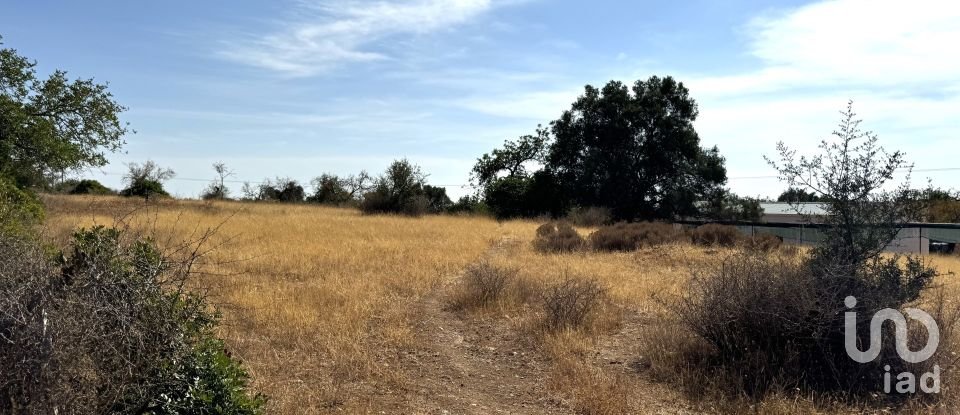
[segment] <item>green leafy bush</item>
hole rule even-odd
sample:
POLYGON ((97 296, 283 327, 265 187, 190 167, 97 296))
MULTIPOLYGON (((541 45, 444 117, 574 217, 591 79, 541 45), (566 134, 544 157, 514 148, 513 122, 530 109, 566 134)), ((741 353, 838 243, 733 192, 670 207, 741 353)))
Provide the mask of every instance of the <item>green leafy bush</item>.
POLYGON ((165 190, 161 182, 153 180, 145 179, 131 184, 120 192, 120 195, 127 197, 141 197, 147 199, 162 197, 170 197, 169 193, 165 190))
POLYGON ((482 199, 478 196, 466 195, 468 196, 463 196, 451 205, 447 210, 448 213, 457 214, 465 214, 486 215, 490 213, 490 209, 482 199))
POLYGON ((395 213, 413 216, 419 216, 432 211, 432 208, 443 209, 450 203, 442 189, 425 185, 425 176, 417 166, 404 159, 393 162, 381 176, 377 178, 371 190, 364 195, 360 205, 361 211, 368 214, 387 213, 395 213), (430 194, 426 193, 429 188, 430 194))
POLYGON ((32 227, 42 221, 44 214, 43 204, 32 191, 21 189, 14 185, 13 181, 0 177, 0 235, 20 235, 30 231, 32 227))

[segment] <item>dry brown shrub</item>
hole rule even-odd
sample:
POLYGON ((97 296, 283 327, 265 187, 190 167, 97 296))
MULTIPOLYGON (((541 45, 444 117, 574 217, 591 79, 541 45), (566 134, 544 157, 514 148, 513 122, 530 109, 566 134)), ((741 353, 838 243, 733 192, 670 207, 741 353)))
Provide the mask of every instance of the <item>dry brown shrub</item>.
POLYGON ((587 328, 602 315, 603 310, 609 303, 608 290, 595 280, 579 278, 567 278, 563 282, 547 288, 543 295, 543 302, 545 314, 543 324, 546 331, 559 331, 569 329, 583 329, 587 328))
POLYGON ((567 215, 566 219, 575 225, 583 227, 596 227, 606 225, 612 222, 612 213, 609 208, 601 207, 589 207, 585 208, 572 208, 567 215))
POLYGON ((586 242, 572 226, 564 222, 549 222, 538 227, 536 232, 537 236, 533 243, 534 249, 540 252, 551 253, 556 253, 573 252, 581 250, 586 246, 586 242))
POLYGON ((689 240, 683 229, 671 224, 656 222, 641 222, 631 223, 621 222, 613 225, 601 227, 590 235, 590 241, 594 250, 601 251, 632 251, 645 246, 652 246, 689 240))
POLYGON ((483 308, 498 303, 504 296, 509 286, 515 282, 518 270, 514 268, 499 267, 486 261, 482 261, 467 267, 464 273, 463 283, 460 289, 455 295, 450 305, 452 309, 462 310, 483 308))
POLYGON ((617 374, 606 373, 600 368, 594 367, 569 355, 555 360, 548 385, 551 389, 561 393, 568 400, 576 413, 588 415, 616 415, 629 413, 628 400, 629 392, 621 375, 617 374))
MULTIPOLYGON (((936 354, 928 361, 915 364, 905 362, 892 351, 893 336, 885 336, 882 353, 875 361, 861 364, 851 360, 844 348, 843 302, 835 299, 837 288, 825 284, 810 261, 778 256, 740 254, 727 259, 720 268, 694 274, 678 301, 664 303, 674 311, 684 329, 680 334, 671 329, 655 335, 648 345, 669 344, 670 350, 647 349, 656 364, 670 365, 684 386, 701 391, 711 391, 710 399, 739 396, 762 401, 770 396, 796 390, 836 402, 857 404, 865 399, 874 399, 878 405, 902 405, 908 399, 891 395, 876 399, 885 365, 891 368, 891 373, 928 373, 936 362, 945 376, 953 376, 956 347, 954 332, 960 310, 941 293, 930 290, 921 307, 932 315, 941 331, 941 342, 936 354)), ((891 302, 900 288, 879 285, 856 295, 858 300, 872 309, 856 310, 868 319, 879 306, 891 302)), ((897 269, 895 264, 883 262, 864 268, 862 272, 907 281, 912 274, 932 272, 908 260, 905 268, 897 269)), ((915 351, 925 344, 927 332, 921 327, 910 326, 910 348, 915 351)), ((915 402, 936 402, 943 396, 920 396, 915 402)))
POLYGON ((781 247, 780 251, 782 255, 789 257, 797 257, 800 253, 800 247, 795 244, 783 243, 781 247))
POLYGON ((782 239, 774 235, 765 233, 761 233, 745 238, 743 241, 743 246, 747 251, 763 253, 769 253, 781 247, 782 243, 782 239))
POLYGON ((696 244, 706 246, 714 246, 733 247, 737 245, 744 239, 744 235, 734 226, 709 223, 699 226, 690 231, 691 241, 696 244))

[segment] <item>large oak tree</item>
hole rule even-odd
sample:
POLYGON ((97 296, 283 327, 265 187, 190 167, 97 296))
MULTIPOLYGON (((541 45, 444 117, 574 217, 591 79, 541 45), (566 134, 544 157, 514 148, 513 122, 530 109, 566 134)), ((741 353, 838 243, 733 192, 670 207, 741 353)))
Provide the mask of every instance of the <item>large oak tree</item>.
POLYGON ((474 176, 489 196, 497 196, 488 202, 495 212, 497 200, 526 200, 529 206, 513 207, 505 211, 529 214, 556 213, 572 206, 601 206, 610 208, 617 219, 667 219, 698 214, 697 202, 706 200, 721 191, 726 181, 724 161, 716 148, 704 149, 693 124, 698 114, 697 106, 686 87, 672 78, 654 76, 629 86, 613 80, 600 89, 587 85, 584 92, 560 118, 552 122, 548 130, 539 128, 536 135, 523 137, 481 157, 474 169, 474 176), (505 181, 509 181, 511 189, 538 189, 538 196, 526 195, 504 197, 505 181), (527 172, 532 164, 543 168, 534 174, 527 172), (546 209, 542 205, 548 200, 551 206, 546 209))
POLYGON ((46 186, 52 177, 72 170, 106 165, 106 152, 118 151, 124 143, 122 138, 128 131, 128 126, 120 121, 119 116, 126 108, 117 103, 105 85, 96 83, 91 79, 69 80, 65 71, 57 70, 45 78, 38 77, 36 63, 20 55, 13 49, 3 47, 0 51, 0 177, 12 178, 20 187, 46 186))

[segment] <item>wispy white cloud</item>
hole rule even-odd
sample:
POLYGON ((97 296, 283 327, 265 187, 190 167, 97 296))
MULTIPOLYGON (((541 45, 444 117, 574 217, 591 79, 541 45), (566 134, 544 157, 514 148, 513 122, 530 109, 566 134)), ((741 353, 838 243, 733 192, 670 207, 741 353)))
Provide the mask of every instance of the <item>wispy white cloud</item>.
MULTIPOLYGON (((960 42, 960 2, 921 0, 907 4, 899 1, 831 0, 757 17, 746 25, 745 32, 749 36, 748 53, 760 63, 756 68, 736 74, 721 76, 702 75, 683 77, 702 108, 697 127, 705 141, 718 144, 727 157, 729 170, 742 175, 772 174, 758 154, 772 154, 775 141, 781 140, 796 148, 810 150, 832 130, 846 101, 852 98, 866 128, 875 130, 888 147, 904 150, 920 168, 951 166, 956 164, 940 144, 954 140, 960 130, 960 55, 951 52, 960 42)), ((733 189, 750 194, 775 194, 781 186, 775 179, 732 181, 733 189)), ((935 177, 944 186, 960 185, 954 178, 935 177)))
MULTIPOLYGON (((741 29, 746 39, 746 58, 756 63, 745 70, 718 76, 707 62, 701 72, 678 73, 670 69, 669 62, 658 64, 617 59, 597 68, 606 77, 594 80, 618 79, 628 82, 654 74, 673 74, 690 88, 702 111, 696 125, 705 145, 717 145, 727 158, 730 176, 774 175, 760 155, 774 153, 776 141, 783 140, 793 147, 811 151, 835 126, 839 113, 849 98, 856 101, 855 109, 865 120, 864 127, 875 130, 888 147, 905 150, 918 167, 956 166, 954 156, 942 146, 960 136, 960 55, 952 52, 960 42, 960 2, 921 0, 908 3, 884 0, 829 0, 767 14, 748 20, 741 29)), ((465 96, 454 104, 485 114, 544 122, 554 119, 582 92, 582 82, 573 82, 567 76, 550 85, 521 83, 489 93, 465 96)), ((746 194, 776 195, 783 185, 773 178, 762 180, 732 180, 733 190, 746 194)), ((945 186, 960 186, 955 178, 933 177, 945 186)))
POLYGON ((308 76, 323 72, 338 64, 377 61, 391 58, 388 53, 375 46, 377 42, 391 36, 402 35, 423 35, 466 23, 494 7, 494 0, 402 0, 396 1, 316 0, 303 2, 289 21, 283 22, 285 27, 273 33, 255 37, 251 41, 231 44, 219 54, 229 59, 293 76, 308 76))

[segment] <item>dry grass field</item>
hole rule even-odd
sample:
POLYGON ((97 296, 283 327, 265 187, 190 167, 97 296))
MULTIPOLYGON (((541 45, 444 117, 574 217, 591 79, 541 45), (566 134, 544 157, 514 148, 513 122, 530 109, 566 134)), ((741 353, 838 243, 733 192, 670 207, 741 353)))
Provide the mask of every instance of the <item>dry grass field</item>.
MULTIPOLYGON (((704 383, 693 383, 674 368, 664 368, 673 352, 671 340, 686 337, 659 300, 677 293, 693 269, 714 265, 732 252, 684 245, 670 245, 624 253, 540 254, 530 246, 539 223, 528 221, 497 222, 489 218, 446 216, 412 218, 393 216, 364 216, 354 210, 313 206, 227 202, 163 201, 147 206, 135 199, 47 196, 47 234, 60 242, 76 227, 115 223, 121 215, 129 226, 155 234, 159 240, 188 239, 202 229, 219 228, 208 246, 218 247, 208 257, 197 287, 207 290, 224 315, 221 335, 250 370, 256 389, 269 395, 269 413, 423 413, 576 413, 599 414, 636 413, 707 413, 749 411, 759 413, 854 413, 860 409, 786 391, 757 403, 696 392, 704 383), (572 278, 594 279, 605 292, 590 320, 574 329, 546 330, 547 313, 534 301, 572 278), (501 295, 483 306, 457 306, 457 299, 469 294, 464 271, 481 262, 512 275, 501 295)), ((960 271, 960 258, 932 257, 940 271, 960 271)), ((953 275, 941 279, 951 293, 957 293, 953 275)), ((938 408, 916 408, 920 413, 938 408)))

